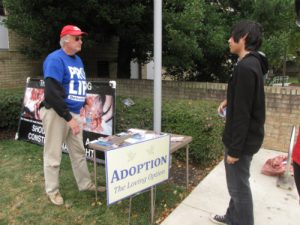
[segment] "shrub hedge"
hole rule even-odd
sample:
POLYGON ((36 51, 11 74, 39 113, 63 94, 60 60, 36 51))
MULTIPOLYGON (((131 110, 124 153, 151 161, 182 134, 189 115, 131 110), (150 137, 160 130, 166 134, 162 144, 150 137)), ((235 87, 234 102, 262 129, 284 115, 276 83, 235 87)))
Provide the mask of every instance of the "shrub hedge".
POLYGON ((19 118, 21 110, 24 91, 25 90, 17 89, 13 89, 11 90, 5 89, 1 90, 0 91, 0 119, 1 117, 0 124, 0 131, 1 129, 12 130, 17 130, 19 118))
MULTIPOLYGON (((190 160, 203 166, 207 166, 213 161, 219 159, 223 151, 223 147, 221 141, 221 135, 224 121, 216 114, 217 103, 212 101, 180 100, 163 100, 162 105, 162 119, 161 128, 162 132, 166 132, 192 136, 193 140, 190 145, 190 160)), ((130 128, 153 129, 153 103, 152 99, 133 97, 135 104, 129 107, 121 103, 126 97, 118 96, 116 102, 116 132, 120 132, 130 128)), ((21 109, 24 90, 0 90, 0 130, 3 129, 17 130, 18 123, 21 109)), ((185 159, 185 151, 178 151, 175 155, 176 158, 185 159)))
MULTIPOLYGON (((161 130, 165 132, 192 136, 193 140, 190 145, 190 159, 194 162, 206 167, 208 165, 213 161, 219 159, 223 152, 223 147, 221 139, 221 135, 224 125, 224 121, 217 115, 216 111, 218 103, 210 101, 190 100, 164 100, 162 104, 162 115, 161 130)), ((134 128, 153 129, 153 103, 151 99, 137 98, 132 98, 135 103, 135 105, 128 107, 121 102, 124 98, 121 97, 117 99, 117 109, 116 128, 117 132, 123 131, 129 128, 134 128)), ((175 157, 182 159, 185 157, 185 151, 178 151, 175 157)))

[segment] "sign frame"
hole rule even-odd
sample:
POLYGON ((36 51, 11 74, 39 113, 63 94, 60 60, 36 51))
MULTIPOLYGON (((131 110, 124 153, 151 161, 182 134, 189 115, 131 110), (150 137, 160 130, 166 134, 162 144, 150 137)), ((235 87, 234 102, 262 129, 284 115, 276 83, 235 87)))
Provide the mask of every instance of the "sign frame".
MULTIPOLYGON (((35 78, 27 77, 26 84, 19 121, 18 128, 15 136, 15 140, 23 140, 40 145, 44 145, 44 136, 45 136, 41 120, 39 114, 39 106, 44 98, 44 86, 45 88, 44 80, 39 78, 35 78)), ((89 148, 88 145, 90 141, 102 137, 106 137, 115 133, 116 112, 116 81, 87 81, 87 98, 91 98, 94 102, 98 99, 104 100, 102 112, 104 113, 110 110, 111 116, 105 129, 101 131, 93 130, 84 126, 83 135, 83 142, 86 152, 86 158, 89 160, 93 160, 94 153, 96 153, 96 161, 100 163, 105 163, 104 154, 89 148), (104 111, 104 105, 108 98, 111 102, 111 105, 104 111)), ((68 153, 66 145, 64 143, 62 149, 63 152, 68 153)), ((84 121, 85 116, 83 116, 84 121)))
POLYGON ((106 186, 107 194, 107 205, 110 205, 150 188, 169 179, 170 159, 170 136, 166 134, 152 139, 105 151, 106 186))

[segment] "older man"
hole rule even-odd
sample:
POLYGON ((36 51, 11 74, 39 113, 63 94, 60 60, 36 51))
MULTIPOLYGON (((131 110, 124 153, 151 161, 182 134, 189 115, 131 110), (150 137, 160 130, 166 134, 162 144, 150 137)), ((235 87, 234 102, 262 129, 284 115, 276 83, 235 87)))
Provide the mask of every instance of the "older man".
MULTIPOLYGON (((60 37, 60 42, 61 48, 49 54, 44 62, 43 68, 45 84, 45 99, 42 104, 42 107, 40 112, 45 133, 44 154, 44 166, 45 186, 46 192, 51 202, 56 205, 62 205, 64 202, 59 190, 59 174, 62 152, 61 148, 63 143, 67 145, 73 171, 78 187, 80 191, 85 190, 95 191, 96 187, 91 181, 86 161, 82 137, 82 122, 80 118, 80 110, 84 104, 86 96, 86 80, 83 63, 79 56, 75 54, 81 51, 82 43, 82 35, 87 35, 76 26, 68 25, 61 30, 60 37)), ((105 187, 100 187, 97 191, 105 191, 105 187)))

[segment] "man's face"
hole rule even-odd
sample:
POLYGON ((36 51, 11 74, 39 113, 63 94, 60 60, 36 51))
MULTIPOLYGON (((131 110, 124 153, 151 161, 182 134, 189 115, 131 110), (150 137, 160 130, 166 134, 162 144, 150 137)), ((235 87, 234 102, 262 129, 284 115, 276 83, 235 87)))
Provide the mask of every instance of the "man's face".
POLYGON ((80 51, 81 51, 81 47, 83 42, 82 41, 82 36, 76 36, 70 35, 69 39, 68 37, 68 42, 66 43, 69 50, 73 52, 74 52, 74 54, 80 51))
POLYGON ((233 38, 234 37, 230 37, 228 41, 230 50, 231 53, 234 54, 238 55, 244 50, 245 46, 245 38, 240 38, 238 42, 235 42, 233 38))

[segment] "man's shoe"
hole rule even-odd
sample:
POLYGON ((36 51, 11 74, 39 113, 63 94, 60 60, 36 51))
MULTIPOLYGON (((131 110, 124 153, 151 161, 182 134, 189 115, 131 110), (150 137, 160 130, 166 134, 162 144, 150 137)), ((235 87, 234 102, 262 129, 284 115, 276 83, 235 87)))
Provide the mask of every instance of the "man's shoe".
POLYGON ((228 223, 227 223, 225 215, 222 216, 218 215, 214 215, 216 214, 212 215, 211 214, 210 220, 215 223, 218 224, 224 225, 228 225, 228 223))
POLYGON ((48 197, 53 204, 59 206, 64 204, 64 201, 60 193, 58 192, 54 194, 48 194, 48 197))
MULTIPOLYGON (((107 189, 103 186, 98 186, 97 188, 97 192, 105 192, 106 190, 107 189)), ((96 191, 96 186, 97 185, 93 184, 87 189, 85 190, 89 191, 96 191)))

